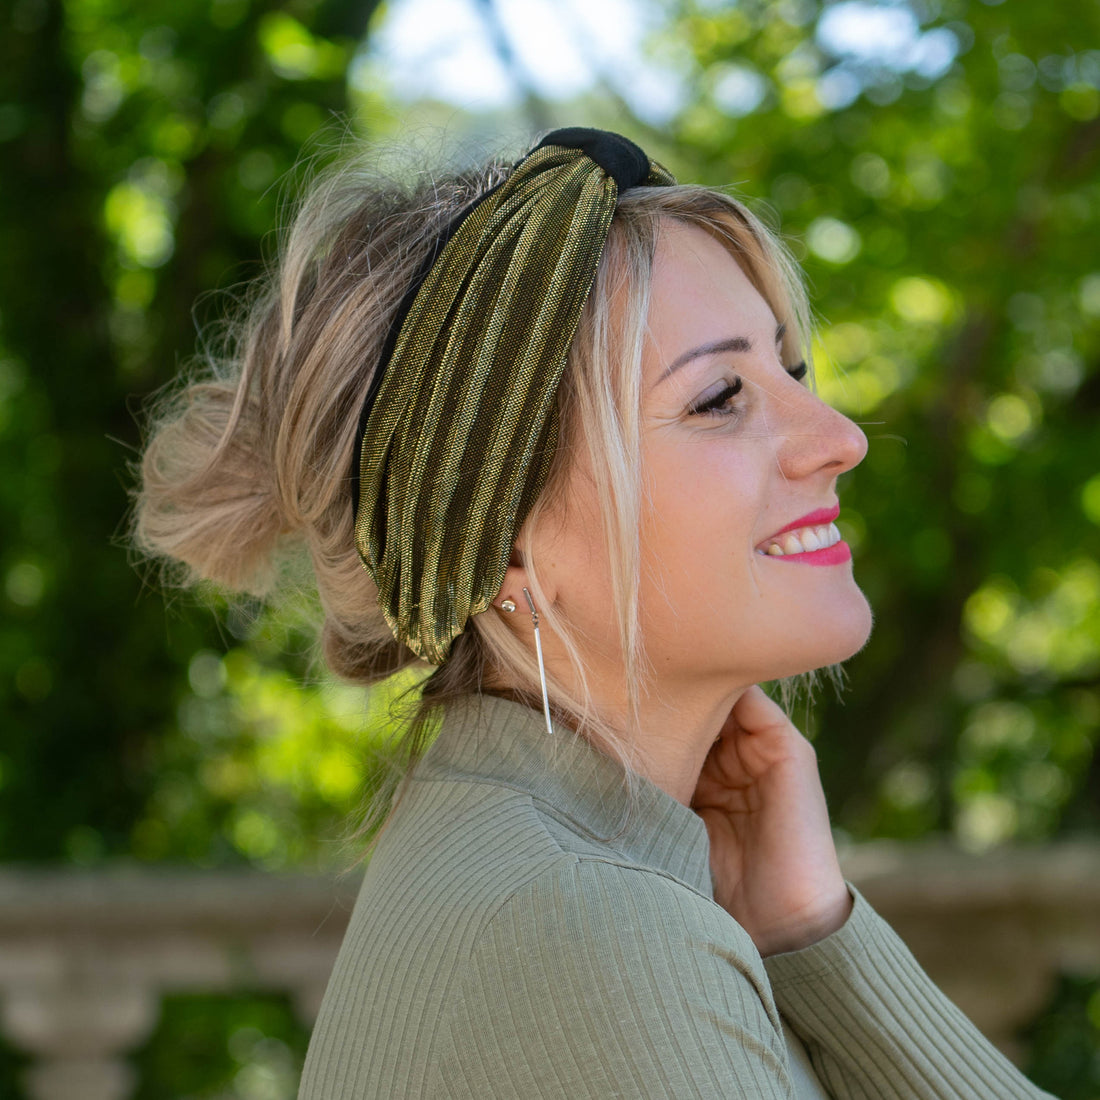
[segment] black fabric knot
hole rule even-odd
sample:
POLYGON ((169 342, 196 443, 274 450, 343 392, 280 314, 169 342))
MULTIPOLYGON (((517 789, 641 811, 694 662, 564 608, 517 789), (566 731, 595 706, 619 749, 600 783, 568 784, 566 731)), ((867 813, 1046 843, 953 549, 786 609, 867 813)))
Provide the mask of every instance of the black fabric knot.
POLYGON ((553 131, 540 142, 536 149, 551 145, 577 149, 583 152, 615 180, 620 193, 630 188, 643 184, 650 173, 650 160, 642 149, 630 140, 616 133, 583 127, 568 127, 553 131))

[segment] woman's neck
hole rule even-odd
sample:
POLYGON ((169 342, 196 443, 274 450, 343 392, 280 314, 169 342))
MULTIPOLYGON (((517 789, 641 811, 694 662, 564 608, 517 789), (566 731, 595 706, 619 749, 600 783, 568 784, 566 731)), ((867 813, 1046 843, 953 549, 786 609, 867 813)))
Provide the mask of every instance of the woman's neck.
POLYGON ((748 687, 741 687, 705 693, 684 691, 675 694, 666 690, 659 697, 643 700, 631 738, 637 754, 637 769, 657 786, 685 805, 690 805, 706 757, 722 730, 734 705, 748 687))

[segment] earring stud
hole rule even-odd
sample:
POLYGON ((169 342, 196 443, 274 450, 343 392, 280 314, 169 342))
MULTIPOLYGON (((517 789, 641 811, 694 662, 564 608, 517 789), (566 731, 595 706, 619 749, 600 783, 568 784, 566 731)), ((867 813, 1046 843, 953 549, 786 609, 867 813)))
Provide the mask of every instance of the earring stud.
POLYGON ((506 599, 502 601, 500 606, 503 611, 510 613, 515 612, 517 604, 512 599, 506 599))

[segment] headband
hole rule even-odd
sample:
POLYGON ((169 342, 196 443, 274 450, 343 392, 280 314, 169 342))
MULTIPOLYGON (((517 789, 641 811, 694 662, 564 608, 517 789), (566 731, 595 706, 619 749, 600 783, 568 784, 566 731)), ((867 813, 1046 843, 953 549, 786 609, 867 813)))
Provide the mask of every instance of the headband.
POLYGON ((442 664, 470 616, 486 611, 501 588, 517 533, 547 479, 557 441, 556 392, 571 343, 598 267, 619 194, 631 187, 669 185, 675 178, 626 138, 602 131, 572 128, 552 132, 515 165, 505 180, 466 208, 445 230, 402 301, 365 398, 359 425, 358 465, 353 478, 356 548, 378 589, 380 606, 395 636, 429 663, 442 664))

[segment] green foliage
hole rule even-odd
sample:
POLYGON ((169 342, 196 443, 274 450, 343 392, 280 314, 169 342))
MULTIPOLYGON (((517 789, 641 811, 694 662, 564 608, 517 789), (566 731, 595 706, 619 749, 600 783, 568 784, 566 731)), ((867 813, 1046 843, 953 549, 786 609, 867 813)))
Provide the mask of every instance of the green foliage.
POLYGON ((132 1100, 164 1100, 166 1084, 175 1100, 294 1100, 308 1041, 308 1030, 301 1025, 285 997, 257 994, 249 996, 176 995, 164 998, 159 1026, 132 1059, 140 1084, 132 1100))
POLYGON ((0 859, 97 859, 129 852, 132 829, 162 777, 156 774, 162 739, 171 737, 194 653, 221 645, 209 615, 178 605, 167 618, 160 593, 144 593, 124 549, 127 463, 138 442, 133 412, 148 393, 171 378, 194 345, 191 310, 202 292, 230 284, 256 268, 260 239, 278 220, 276 183, 314 131, 346 106, 344 68, 376 5, 342 0, 286 6, 266 0, 177 0, 168 11, 107 0, 22 0, 4 9, 0 54, 0 147, 9 170, 0 177, 0 302, 0 525, 6 534, 0 552, 4 615, 0 623, 0 710, 4 734, 0 754, 0 859))
POLYGON ((1100 1095, 1100 977, 1063 977, 1046 1011, 1022 1038, 1029 1048, 1030 1054, 1024 1070, 1033 1082, 1061 1100, 1096 1100, 1100 1095))
MULTIPOLYGON (((865 424, 872 450, 845 490, 845 525, 879 621, 871 647, 853 662, 846 703, 824 702, 815 725, 838 824, 857 837, 951 831, 971 847, 1095 826, 1100 600, 1100 484, 1093 437, 1100 319, 1100 274, 1084 241, 1097 230, 1097 54, 1065 46, 1060 16, 954 1, 914 10, 911 37, 958 54, 941 72, 839 52, 823 29, 834 9, 793 2, 717 8, 670 2, 653 51, 674 60, 689 92, 684 109, 649 142, 685 178, 734 181, 786 235, 805 264, 822 322, 817 358, 822 394, 865 424), (989 729, 1015 714, 1012 744, 992 750, 989 729)), ((307 783, 267 811, 261 786, 230 810, 232 785, 185 726, 204 706, 247 744, 257 722, 217 701, 196 702, 193 672, 222 647, 209 616, 177 602, 166 621, 157 593, 142 594, 119 543, 125 510, 126 448, 137 444, 131 410, 194 346, 189 310, 202 291, 256 270, 260 238, 279 222, 276 184, 332 111, 347 107, 346 74, 371 6, 179 3, 169 24, 109 2, 56 5, 23 0, 4 40, 9 86, 0 134, 19 171, 0 180, 0 238, 11 261, 0 275, 0 458, 7 473, 0 497, 8 538, 0 554, 7 615, 0 631, 6 739, 0 753, 0 856, 93 860, 134 852, 145 858, 257 858, 295 814, 302 838, 320 823, 307 783)), ((360 80, 354 93, 387 132, 398 112, 383 113, 360 80)), ((308 666, 266 655, 268 681, 308 666)), ((315 858, 289 839, 282 859, 315 858)), ((298 715, 291 678, 280 713, 298 715)))
POLYGON ((179 861, 210 866, 243 861, 270 870, 346 867, 357 862, 362 853, 344 843, 372 789, 373 767, 385 760, 393 736, 400 731, 401 702, 416 685, 416 675, 399 674, 365 697, 363 691, 327 679, 303 687, 301 679, 261 656, 265 648, 255 639, 251 647, 236 646, 224 654, 205 649, 193 654, 187 670, 188 688, 177 707, 177 728, 154 746, 151 768, 157 778, 131 836, 131 854, 145 861, 179 861))

